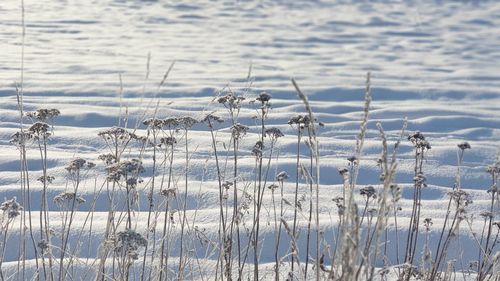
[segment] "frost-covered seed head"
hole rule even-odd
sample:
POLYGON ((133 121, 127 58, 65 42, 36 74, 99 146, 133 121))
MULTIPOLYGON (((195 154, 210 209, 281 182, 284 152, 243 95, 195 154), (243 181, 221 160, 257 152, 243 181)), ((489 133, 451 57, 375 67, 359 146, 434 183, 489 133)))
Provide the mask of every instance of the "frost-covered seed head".
POLYGON ((163 125, 163 121, 162 119, 154 118, 148 118, 143 121, 143 124, 149 127, 150 128, 158 129, 159 128, 163 125))
POLYGON ((349 174, 349 172, 347 168, 339 168, 338 171, 341 176, 343 176, 347 174, 349 174))
POLYGON ((162 145, 171 146, 175 145, 177 142, 176 138, 174 137, 164 137, 160 139, 160 142, 162 145))
POLYGON ((60 115, 60 111, 57 109, 38 109, 37 111, 27 112, 26 111, 26 116, 32 119, 44 122, 48 122, 47 121, 60 115))
POLYGON ((284 171, 281 171, 281 172, 277 174, 276 179, 277 181, 282 182, 288 179, 289 178, 288 174, 284 171))
POLYGON ((55 177, 51 176, 40 176, 37 180, 42 183, 47 184, 51 184, 55 179, 55 177))
POLYGON ((361 188, 360 193, 360 195, 365 196, 366 196, 367 199, 372 198, 376 198, 376 192, 374 187, 370 185, 368 186, 364 186, 366 187, 361 188))
POLYGON ((4 201, 0 206, 0 210, 2 210, 4 214, 7 214, 8 219, 12 219, 18 216, 23 209, 23 207, 16 201, 16 197, 13 197, 12 199, 4 201))
POLYGON ((284 136, 280 129, 274 127, 272 128, 266 129, 265 132, 266 135, 272 139, 270 140, 277 140, 279 138, 284 136))
POLYGON ((182 129, 187 130, 191 129, 198 121, 192 117, 186 116, 187 117, 182 117, 178 118, 179 125, 182 129))
POLYGON ((98 156, 98 159, 104 161, 104 162, 106 165, 110 165, 116 162, 116 158, 113 154, 107 153, 109 154, 102 154, 98 156))
POLYGON ((132 230, 128 229, 124 231, 117 232, 114 238, 115 245, 114 246, 115 253, 127 253, 130 257, 134 257, 137 250, 141 247, 147 246, 147 240, 140 234, 132 230))
POLYGON ((424 136, 421 132, 418 131, 408 136, 408 140, 413 143, 414 146, 418 149, 424 150, 428 150, 432 148, 431 147, 430 143, 426 140, 424 136))
POLYGON ((162 120, 162 122, 163 126, 168 128, 169 129, 174 129, 178 127, 179 126, 179 122, 178 118, 174 117, 168 117, 162 120))
MULTIPOLYGON (((73 159, 65 169, 69 172, 72 173, 79 171, 80 169, 84 167, 87 162, 87 161, 81 158, 75 158, 77 159, 73 159)), ((90 166, 95 166, 92 162, 90 166)))
POLYGON ((207 124, 209 128, 211 128, 217 123, 223 123, 224 121, 222 118, 211 113, 212 114, 208 114, 200 121, 207 124))
POLYGON ((35 122, 28 130, 28 131, 35 139, 39 139, 41 137, 46 138, 50 136, 52 134, 48 131, 50 130, 50 126, 47 123, 43 122, 35 122))
POLYGON ((263 142, 261 141, 257 141, 252 150, 252 154, 257 157, 257 158, 262 157, 264 146, 263 142))
POLYGON ((136 175, 144 172, 145 170, 143 166, 141 161, 136 159, 131 159, 133 160, 126 160, 111 164, 106 169, 108 173, 108 181, 115 181, 119 180, 122 176, 126 176, 132 173, 136 175))
POLYGON ((468 142, 464 142, 462 143, 461 143, 457 145, 459 149, 463 150, 462 151, 466 149, 471 149, 471 147, 469 143, 468 142))
POLYGON ((249 128, 249 127, 246 126, 239 123, 237 123, 232 126, 231 127, 232 132, 232 136, 237 139, 238 139, 245 135, 247 132, 249 128))
POLYGON ((263 92, 256 98, 256 100, 261 102, 262 104, 266 103, 270 101, 272 97, 269 93, 263 92))
POLYGON ((54 197, 54 202, 59 205, 61 205, 65 203, 69 203, 74 201, 73 200, 78 204, 82 204, 86 202, 86 201, 83 197, 75 195, 77 194, 73 192, 63 192, 54 197))
POLYGON ((174 198, 176 195, 176 189, 174 188, 167 188, 169 189, 165 189, 161 190, 160 194, 165 197, 170 198, 174 198))
POLYGON ((10 140, 9 143, 18 147, 24 146, 28 140, 30 140, 33 136, 33 135, 27 132, 21 132, 19 131, 12 135, 10 140))
POLYGON ((273 191, 278 188, 279 188, 279 186, 275 184, 272 184, 268 186, 268 190, 269 189, 273 191))

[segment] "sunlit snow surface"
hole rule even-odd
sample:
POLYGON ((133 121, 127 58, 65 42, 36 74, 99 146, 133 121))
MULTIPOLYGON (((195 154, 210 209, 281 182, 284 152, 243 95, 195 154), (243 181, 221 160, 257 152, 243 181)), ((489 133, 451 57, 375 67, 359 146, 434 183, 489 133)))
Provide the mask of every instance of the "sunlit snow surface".
MULTIPOLYGON (((158 117, 185 115, 198 116, 217 109, 222 116, 225 111, 212 101, 216 90, 228 84, 236 89, 244 86, 250 64, 254 81, 248 100, 264 89, 273 95, 273 109, 269 116, 268 124, 279 127, 288 135, 280 141, 280 161, 270 174, 283 169, 294 175, 294 130, 285 124, 291 115, 305 111, 290 82, 293 76, 307 95, 317 116, 326 126, 320 130, 322 162, 321 179, 322 221, 326 228, 333 224, 336 208, 330 200, 341 192, 337 169, 347 165, 346 158, 353 153, 361 116, 366 71, 372 73, 373 102, 359 184, 378 184, 378 170, 375 162, 381 150, 380 139, 375 124, 381 121, 391 142, 395 140, 406 116, 409 131, 421 130, 433 145, 424 168, 430 187, 424 191, 424 204, 422 217, 443 218, 446 193, 454 183, 458 143, 468 140, 473 149, 465 153, 462 184, 478 200, 470 207, 478 212, 486 208, 486 191, 491 184, 484 168, 495 160, 500 138, 500 4, 493 2, 469 3, 437 1, 390 1, 371 3, 359 1, 237 1, 221 2, 133 1, 85 1, 25 0, 25 13, 24 110, 55 107, 61 110, 49 148, 49 173, 57 177, 50 193, 52 197, 65 188, 64 167, 73 157, 82 157, 97 162, 97 156, 103 152, 104 143, 96 136, 99 130, 117 124, 121 103, 131 115, 129 125, 133 126, 142 113, 151 116, 159 99, 158 117), (157 87, 174 59, 175 65, 164 87, 157 87), (123 81, 123 100, 119 99, 119 73, 123 81), (146 69, 150 53, 149 74, 146 69)), ((21 1, 8 0, 0 3, 0 197, 19 196, 19 153, 7 142, 18 127, 15 86, 21 80, 21 1)), ((199 181, 215 181, 214 167, 205 162, 212 152, 205 127, 198 126, 192 134, 193 159, 191 172, 193 209, 199 208, 197 224, 216 232, 216 185, 201 186, 199 181), (208 200, 198 198, 206 192, 208 200)), ((406 140, 401 147, 397 182, 412 183, 412 147, 406 140)), ((242 173, 249 181, 254 162, 248 150, 258 138, 254 133, 246 137, 241 163, 242 173)), ((30 153, 33 180, 42 174, 34 146, 30 153)), ((241 122, 254 125, 255 104, 242 112, 241 122)), ((464 264, 477 257, 472 239, 465 245, 464 264)), ((404 193, 402 220, 411 212, 411 194, 409 190, 404 193)), ((84 187, 88 200, 92 198, 93 185, 89 180, 84 187)), ((98 206, 97 218, 104 221, 106 209, 98 206)), ((227 141, 227 123, 220 132, 221 141, 227 141)), ((263 245, 272 245, 274 236, 269 232, 263 245)), ((273 262, 272 254, 263 254, 262 262, 273 262)), ((17 255, 8 253, 5 261, 16 261, 17 255)), ((151 169, 151 155, 145 158, 146 167, 151 169)), ((39 190, 40 186, 34 182, 32 189, 39 190)), ((292 196, 290 185, 287 196, 292 196)))

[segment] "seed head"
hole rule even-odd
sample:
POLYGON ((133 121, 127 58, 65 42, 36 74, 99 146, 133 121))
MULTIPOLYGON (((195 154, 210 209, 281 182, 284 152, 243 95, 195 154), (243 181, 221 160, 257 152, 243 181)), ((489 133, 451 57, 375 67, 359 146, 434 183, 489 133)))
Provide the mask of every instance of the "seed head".
POLYGON ((167 127, 169 129, 174 129, 178 127, 179 126, 179 122, 178 118, 174 117, 169 117, 162 120, 163 126, 167 127))
POLYGON ((28 140, 29 140, 34 136, 28 132, 20 131, 12 135, 10 140, 9 143, 14 145, 18 147, 24 146, 28 140))
POLYGON ((372 198, 376 198, 376 192, 374 187, 370 185, 368 186, 364 186, 366 187, 361 188, 360 193, 360 195, 365 196, 366 196, 367 199, 372 198))
POLYGON ((39 121, 39 122, 34 123, 28 130, 28 131, 35 139, 46 138, 47 138, 52 134, 48 131, 50 130, 50 126, 47 123, 39 121))
POLYGON ((180 127, 185 130, 188 130, 192 128, 198 121, 192 117, 186 116, 187 117, 182 117, 178 118, 178 122, 180 127))
POLYGON ((167 188, 169 189, 165 189, 161 190, 160 194, 165 197, 168 198, 172 198, 176 196, 176 189, 174 188, 167 188))
POLYGON ((266 135, 272 139, 270 140, 277 140, 279 138, 284 136, 280 129, 274 127, 272 128, 266 129, 265 132, 266 135))
POLYGON ((219 123, 223 123, 224 121, 222 118, 211 113, 212 114, 207 114, 201 121, 202 123, 206 123, 207 124, 209 128, 213 128, 214 124, 219 123))
POLYGON ((463 150, 467 149, 471 149, 471 147, 469 143, 468 142, 464 142, 462 143, 461 143, 457 145, 459 149, 463 151, 463 150))
POLYGON ((431 149, 431 147, 430 143, 426 140, 424 136, 421 132, 418 131, 408 136, 408 140, 412 142, 416 148, 423 150, 427 150, 431 149))
POLYGON ((154 118, 148 118, 143 121, 143 124, 149 127, 150 128, 160 129, 163 124, 163 120, 162 119, 154 118))
POLYGON ((140 234, 132 230, 128 229, 127 230, 116 233, 116 237, 113 238, 114 242, 114 249, 117 254, 123 253, 127 253, 127 255, 133 259, 137 259, 138 255, 137 252, 139 248, 147 246, 147 240, 140 234))
POLYGON ((61 205, 65 203, 69 203, 73 202, 74 199, 77 204, 82 204, 86 202, 86 201, 83 197, 75 195, 77 194, 73 192, 63 192, 54 197, 54 202, 59 205, 61 205))
POLYGON ((164 137, 160 139, 160 145, 172 146, 176 144, 177 142, 176 138, 172 136, 173 137, 164 137))
POLYGON ((5 216, 6 213, 9 219, 13 219, 18 216, 23 209, 23 207, 16 201, 16 197, 13 197, 12 199, 4 201, 0 206, 0 210, 2 210, 5 216))
POLYGON ((38 109, 38 110, 30 112, 26 112, 26 116, 34 120, 37 120, 42 122, 46 122, 53 118, 57 117, 60 113, 61 112, 57 109, 38 109))
POLYGON ((40 176, 37 180, 42 183, 46 184, 50 184, 54 181, 55 177, 51 176, 40 176))
POLYGON ((237 123, 232 126, 231 125, 232 135, 235 139, 238 139, 244 136, 247 132, 249 128, 249 127, 246 126, 239 123, 237 123))
POLYGON ((279 173, 278 173, 276 177, 276 179, 278 182, 282 182, 281 183, 289 178, 288 174, 284 171, 283 171, 279 173))
POLYGON ((262 92, 256 99, 256 100, 261 102, 262 104, 267 103, 271 100, 272 96, 269 94, 265 92, 262 92))

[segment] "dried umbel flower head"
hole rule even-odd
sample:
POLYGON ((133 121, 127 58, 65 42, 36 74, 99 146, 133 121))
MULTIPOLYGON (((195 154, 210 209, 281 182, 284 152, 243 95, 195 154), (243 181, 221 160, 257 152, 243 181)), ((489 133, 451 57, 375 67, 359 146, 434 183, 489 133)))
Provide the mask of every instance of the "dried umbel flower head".
POLYGON ((281 171, 281 172, 277 174, 276 179, 278 182, 282 182, 288 179, 289 178, 288 174, 284 171, 281 171))
POLYGON ((300 114, 298 115, 293 117, 289 119, 288 124, 292 126, 294 126, 294 125, 301 129, 308 128, 311 124, 311 119, 309 115, 300 115, 300 114))
POLYGON ((338 209, 338 215, 341 216, 343 215, 345 211, 344 198, 342 197, 336 197, 331 200, 334 202, 335 202, 338 209))
POLYGON ((252 154, 257 157, 257 158, 262 157, 264 146, 263 142, 261 141, 257 141, 252 150, 252 154))
POLYGON ((43 251, 47 250, 49 247, 49 245, 46 240, 43 239, 41 240, 37 243, 38 248, 39 248, 43 251))
POLYGON ((392 184, 390 185, 390 189, 393 199, 392 197, 392 202, 397 202, 401 199, 402 193, 402 189, 396 184, 392 184))
POLYGON ((423 173, 419 172, 413 179, 414 182, 416 186, 421 187, 427 187, 426 180, 426 178, 423 173))
POLYGON ((484 211, 479 214, 482 217, 486 220, 493 218, 493 213, 489 211, 484 211))
POLYGON ((426 140, 424 136, 421 132, 418 131, 408 136, 408 140, 412 142, 416 148, 420 149, 421 150, 427 150, 431 149, 431 147, 430 143, 426 140))
POLYGON ((344 168, 339 168, 338 171, 340 175, 344 177, 344 176, 349 174, 349 173, 348 169, 344 168))
POLYGON ((272 184, 268 186, 268 190, 269 189, 274 192, 278 187, 279 189, 279 186, 275 184, 272 184))
POLYGON ((127 230, 118 232, 117 231, 116 236, 114 239, 114 249, 115 253, 120 254, 125 253, 133 259, 137 259, 137 250, 141 247, 147 246, 147 240, 140 234, 132 230, 128 229, 127 230))
POLYGON ((95 165, 93 162, 89 162, 84 159, 80 158, 76 158, 71 161, 65 169, 71 174, 77 173, 78 172, 82 169, 87 168, 85 169, 90 169, 96 166, 95 165))
POLYGON ((291 117, 287 123, 290 125, 295 125, 300 124, 303 118, 303 116, 302 115, 299 115, 291 117))
POLYGON ((51 184, 55 179, 55 177, 51 176, 41 176, 36 180, 44 184, 51 184))
POLYGON ((212 113, 208 114, 200 121, 207 124, 209 128, 213 128, 214 125, 218 123, 223 123, 224 121, 221 117, 217 116, 212 113))
POLYGON ((239 123, 237 123, 232 126, 231 127, 232 134, 233 138, 238 139, 239 139, 245 135, 249 129, 250 128, 246 126, 239 123))
POLYGON ((163 125, 163 121, 162 119, 154 118, 148 118, 144 120, 143 123, 145 125, 149 128, 154 129, 159 129, 163 125))
POLYGON ((280 129, 273 127, 265 130, 265 134, 273 141, 277 140, 279 138, 284 136, 280 129))
POLYGON ((229 90, 224 94, 226 95, 221 96, 217 99, 218 103, 222 104, 227 108, 230 110, 238 109, 241 107, 241 103, 246 99, 243 96, 237 95, 233 92, 229 90))
POLYGON ((185 130, 188 130, 192 128, 198 121, 192 117, 186 116, 187 117, 182 117, 178 118, 179 127, 185 130))
POLYGON ((112 164, 106 168, 106 169, 108 173, 108 181, 116 181, 120 180, 120 178, 124 176, 128 176, 129 174, 133 174, 137 175, 144 172, 145 170, 143 166, 141 161, 136 159, 131 159, 133 160, 127 160, 121 161, 117 163, 112 164))
POLYGON ((458 206, 463 208, 467 206, 472 203, 472 200, 470 199, 470 195, 466 192, 460 189, 455 189, 452 191, 448 192, 448 194, 458 206))
POLYGON ((431 226, 433 225, 432 218, 425 218, 424 221, 424 225, 426 229, 426 231, 429 231, 431 226))
POLYGON ((60 111, 57 109, 38 109, 38 110, 30 112, 26 112, 26 116, 34 120, 37 120, 42 122, 46 122, 53 118, 58 117, 56 116, 60 115, 60 111))
POLYGON ((361 187, 360 194, 361 195, 366 197, 366 199, 374 198, 375 200, 376 196, 376 192, 374 187, 370 185, 368 186, 366 186, 362 188, 361 187))
POLYGON ((50 127, 47 123, 43 122, 35 122, 33 125, 32 124, 28 130, 28 131, 35 139, 39 140, 40 138, 45 139, 47 138, 52 134, 48 131, 50 131, 50 127))
POLYGON ((225 181, 221 186, 225 189, 227 190, 231 188, 230 187, 234 186, 233 185, 233 183, 229 181, 225 181))
POLYGON ((126 182, 127 187, 130 189, 136 188, 137 185, 139 181, 137 178, 133 177, 132 178, 128 178, 126 182))
POLYGON ((19 131, 12 135, 10 140, 9 143, 18 147, 21 147, 25 145, 33 136, 33 135, 28 132, 23 131, 19 131))
POLYGON ((9 219, 13 219, 18 216, 23 209, 23 207, 16 201, 16 197, 13 197, 13 198, 9 200, 5 200, 0 206, 0 210, 2 210, 4 215, 7 215, 8 220, 9 219))
POLYGON ((54 197, 54 202, 59 205, 62 205, 66 203, 72 203, 73 201, 77 204, 79 205, 85 203, 86 201, 83 197, 75 195, 77 194, 73 192, 63 192, 54 197))
POLYGON ((167 198, 174 198, 176 195, 176 189, 174 188, 167 188, 169 189, 164 189, 160 191, 160 195, 161 195, 167 198))
POLYGON ((109 153, 107 154, 102 154, 98 156, 98 159, 104 161, 104 162, 106 165, 110 165, 114 163, 116 163, 116 158, 113 154, 109 153))
POLYGON ((170 130, 175 129, 179 126, 179 122, 178 118, 174 117, 168 117, 162 120, 162 122, 163 126, 170 130))
POLYGON ((349 167, 350 166, 354 166, 357 165, 358 161, 357 157, 355 156, 351 156, 347 158, 348 162, 349 167))
POLYGON ((259 101, 264 104, 265 103, 269 102, 270 101, 272 97, 269 93, 265 92, 260 93, 259 96, 255 99, 258 101, 259 101))
POLYGON ((170 147, 176 144, 177 142, 176 138, 172 136, 168 137, 164 137, 160 138, 160 146, 163 145, 170 147))
POLYGON ((120 127, 113 127, 99 132, 98 135, 107 141, 111 141, 116 144, 116 143, 121 142, 127 142, 131 137, 130 133, 125 129, 120 127))
POLYGON ((471 147, 469 143, 468 142, 464 142, 462 143, 461 143, 457 145, 459 149, 463 151, 463 150, 467 149, 471 149, 471 147))
POLYGON ((147 142, 148 142, 148 138, 145 136, 141 136, 134 133, 129 133, 129 135, 130 139, 131 139, 143 144, 147 142))

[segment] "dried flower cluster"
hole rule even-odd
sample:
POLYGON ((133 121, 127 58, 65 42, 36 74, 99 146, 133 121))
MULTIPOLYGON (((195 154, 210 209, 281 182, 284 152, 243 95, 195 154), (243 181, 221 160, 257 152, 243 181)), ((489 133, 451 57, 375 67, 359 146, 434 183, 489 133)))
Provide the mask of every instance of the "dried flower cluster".
POLYGON ((72 192, 63 192, 54 197, 54 202, 59 205, 65 204, 66 203, 70 203, 74 201, 79 205, 84 203, 87 201, 81 196, 77 196, 76 193, 72 192))
POLYGON ((38 109, 38 110, 30 112, 26 112, 26 116, 34 120, 37 120, 42 122, 46 122, 60 115, 60 111, 57 109, 38 109))
POLYGON ((147 240, 140 234, 130 229, 123 231, 117 232, 113 240, 114 244, 114 249, 115 253, 120 254, 124 254, 131 258, 135 261, 138 257, 138 251, 140 247, 145 247, 147 244, 147 240))
POLYGON ((431 149, 431 147, 430 143, 426 140, 424 136, 421 132, 418 131, 408 136, 408 140, 412 142, 416 148, 422 150, 422 151, 431 149))
POLYGON ((23 209, 23 207, 16 201, 16 197, 13 197, 12 199, 4 201, 0 206, 0 210, 2 210, 4 215, 7 215, 8 219, 12 219, 20 215, 20 213, 23 209))

